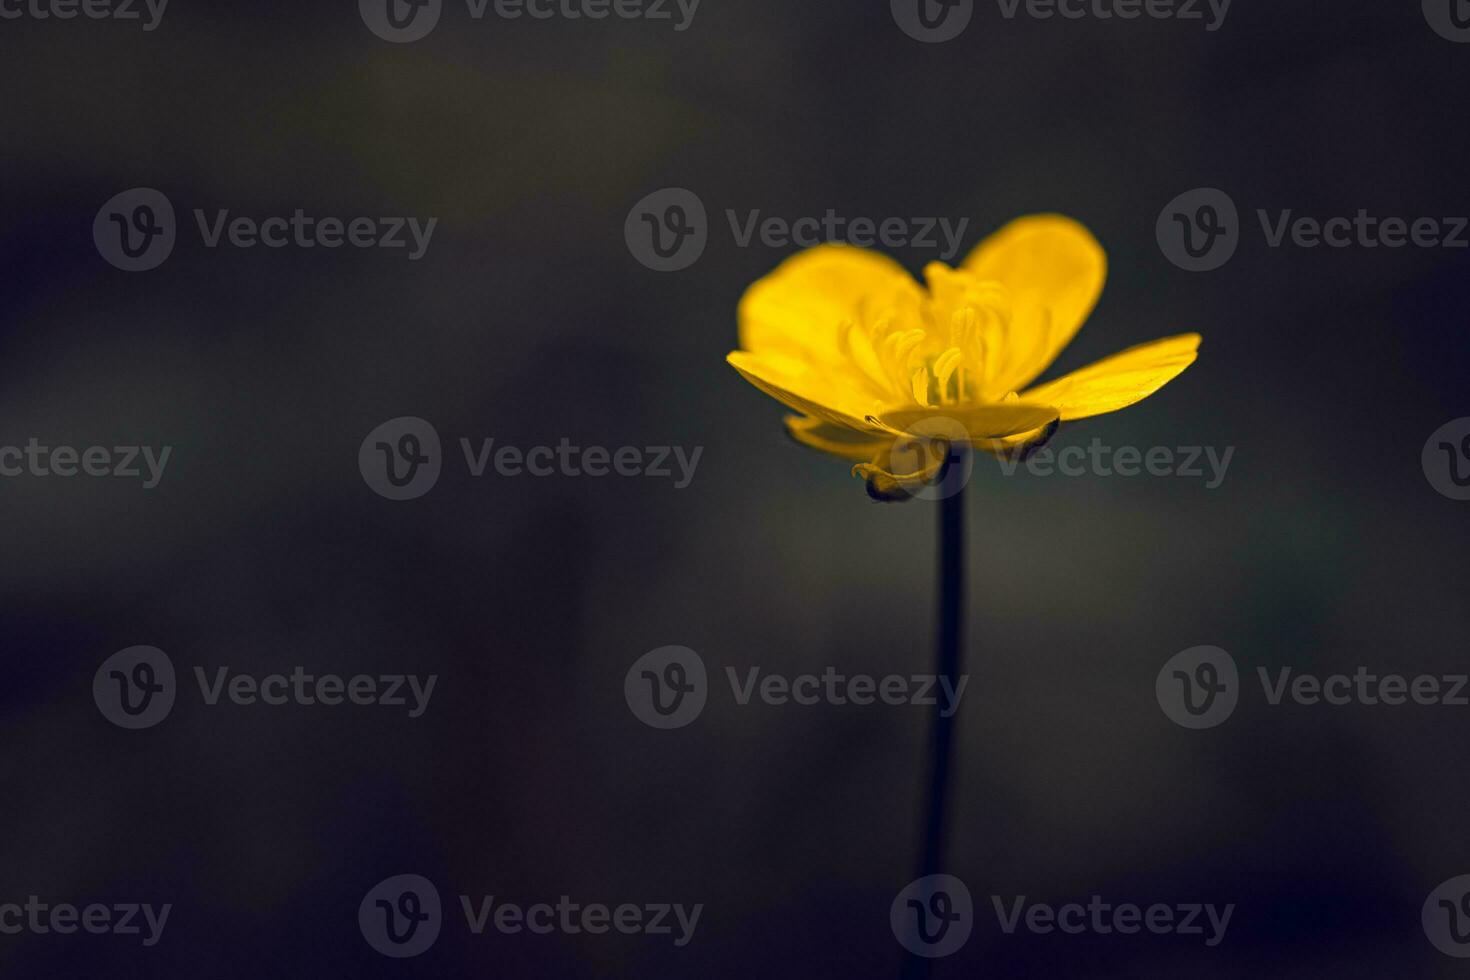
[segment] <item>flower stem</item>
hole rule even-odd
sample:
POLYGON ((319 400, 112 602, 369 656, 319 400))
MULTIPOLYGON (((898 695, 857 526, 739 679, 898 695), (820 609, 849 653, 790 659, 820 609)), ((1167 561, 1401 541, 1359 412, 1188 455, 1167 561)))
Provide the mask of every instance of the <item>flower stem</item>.
MULTIPOLYGON (((939 484, 944 497, 940 500, 938 591, 936 642, 936 670, 942 690, 955 690, 961 667, 965 601, 965 499, 963 491, 969 474, 960 450, 953 451, 939 484)), ((944 873, 946 822, 956 706, 944 704, 944 698, 937 698, 932 723, 929 788, 918 878, 944 873)), ((916 978, 928 977, 931 959, 910 955, 905 976, 916 978)))

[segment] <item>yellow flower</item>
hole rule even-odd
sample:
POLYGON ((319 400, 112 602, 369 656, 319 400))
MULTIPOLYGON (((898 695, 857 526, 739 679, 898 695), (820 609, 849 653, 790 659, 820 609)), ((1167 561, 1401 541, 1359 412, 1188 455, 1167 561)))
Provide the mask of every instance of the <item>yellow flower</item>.
POLYGON ((941 422, 959 435, 950 438, 989 452, 1010 454, 1034 449, 1052 436, 1060 423, 1118 410, 1149 396, 1193 363, 1201 337, 1186 333, 1134 347, 1072 373, 1027 389, 1071 340, 1096 303, 1106 277, 1106 255, 1084 226, 1058 214, 1020 217, 980 244, 957 269, 935 261, 925 268, 923 286, 887 256, 846 245, 824 245, 793 256, 748 289, 739 306, 740 347, 726 359, 746 380, 799 413, 785 421, 797 441, 856 463, 853 473, 866 479, 870 493, 882 499, 902 499, 937 473, 949 451, 926 455, 916 468, 895 456, 896 446, 913 445, 913 433, 931 435, 941 422))

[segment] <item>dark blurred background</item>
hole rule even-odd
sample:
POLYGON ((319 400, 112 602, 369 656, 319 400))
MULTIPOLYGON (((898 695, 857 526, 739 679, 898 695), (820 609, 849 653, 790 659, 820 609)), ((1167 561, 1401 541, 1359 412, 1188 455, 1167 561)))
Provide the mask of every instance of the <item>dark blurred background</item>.
MULTIPOLYGON (((371 34, 353 4, 172 4, 156 31, 117 21, 0 19, 0 444, 173 446, 164 480, 1 479, 0 901, 174 903, 157 947, 116 936, 0 935, 4 977, 611 976, 896 976, 903 953, 888 926, 889 902, 913 878, 929 718, 918 708, 735 706, 722 669, 904 674, 931 670, 936 506, 874 504, 843 464, 788 443, 778 407, 726 366, 741 291, 793 250, 735 246, 722 214, 968 217, 965 250, 1016 214, 1054 209, 1085 222, 1109 250, 1110 278, 1099 308, 1057 366, 1069 370, 1133 343, 1194 329, 1206 338, 1197 365, 1133 410, 1064 428, 1056 444, 1236 447, 1226 480, 1007 476, 983 460, 970 487, 969 687, 960 714, 950 865, 979 905, 975 935, 934 976, 1358 977, 1459 975, 1420 929, 1420 905, 1440 881, 1470 871, 1470 707, 1267 706, 1254 671, 1449 673, 1464 671, 1466 506, 1434 492, 1419 459, 1431 431, 1470 410, 1465 391, 1470 252, 1442 249, 1268 249, 1254 210, 1439 217, 1470 214, 1464 175, 1470 50, 1431 31, 1417 0, 1357 5, 1236 0, 1225 22, 1006 19, 987 1, 958 39, 920 44, 898 30, 886 0, 820 4, 703 0, 688 30, 645 20, 472 20, 457 2, 424 40, 395 46, 371 34), (379 250, 204 249, 190 211, 285 214, 438 216, 440 225, 422 261, 379 250), (988 896, 1086 902, 1095 893, 1113 902, 1235 902, 1228 938, 1215 949, 1181 936, 1004 935, 988 896), (205 706, 191 678, 194 665, 243 672, 438 673, 430 709, 205 706), (455 895, 519 902, 704 903, 693 943, 646 936, 469 935, 455 895), (692 486, 642 479, 469 477, 459 437, 502 443, 704 447, 692 486), (721 679, 699 721, 677 732, 649 729, 624 704, 623 677, 636 658, 667 643, 692 647, 721 679), (357 903, 380 879, 409 871, 434 879, 447 907, 442 938, 416 960, 382 958, 357 931, 357 903), (444 476, 426 497, 394 503, 371 492, 355 464, 360 441, 380 422, 409 414, 431 420, 446 443, 444 476), (1226 648, 1247 680, 1239 710, 1220 728, 1189 732, 1159 710, 1154 678, 1168 657, 1202 643, 1226 648), (161 647, 180 670, 180 700, 164 724, 132 733, 107 722, 89 693, 103 659, 136 643, 161 647), (711 212, 710 246, 690 269, 658 274, 633 259, 622 233, 632 203, 668 185, 693 189, 711 212), (1219 271, 1192 275, 1170 264, 1154 239, 1160 209, 1196 186, 1230 193, 1246 226, 1238 254, 1219 271), (179 246, 158 270, 130 275, 102 260, 90 230, 104 201, 140 185, 163 191, 179 211, 179 246)), ((934 250, 896 250, 917 271, 934 250)))

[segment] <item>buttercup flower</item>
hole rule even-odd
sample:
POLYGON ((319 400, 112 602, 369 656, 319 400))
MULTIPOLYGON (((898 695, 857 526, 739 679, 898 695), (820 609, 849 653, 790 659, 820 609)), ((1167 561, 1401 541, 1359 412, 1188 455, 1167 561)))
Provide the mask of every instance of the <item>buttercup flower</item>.
POLYGON ((1148 397, 1194 362, 1201 337, 1193 332, 1139 345, 1049 382, 1026 388, 1054 361, 1092 311, 1106 279, 1106 255, 1084 226, 1058 214, 1020 217, 977 246, 959 268, 929 263, 921 286, 898 263, 880 254, 847 245, 824 245, 795 255, 748 289, 739 306, 739 349, 726 359, 746 380, 799 413, 785 420, 791 435, 804 444, 854 462, 853 473, 867 480, 869 492, 880 499, 903 499, 938 473, 950 449, 922 452, 916 463, 908 460, 917 433, 932 438, 940 425, 952 431, 944 437, 993 453, 1023 453, 1049 440, 1060 423, 1116 411, 1148 397))

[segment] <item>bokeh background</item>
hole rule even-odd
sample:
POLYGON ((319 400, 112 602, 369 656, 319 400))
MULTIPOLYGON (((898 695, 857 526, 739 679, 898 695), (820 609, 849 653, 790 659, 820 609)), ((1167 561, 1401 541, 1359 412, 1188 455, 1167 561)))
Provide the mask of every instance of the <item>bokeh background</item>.
MULTIPOLYGON (((1432 887, 1470 869, 1470 708, 1265 706, 1254 671, 1453 673, 1465 669, 1466 507, 1433 491, 1419 464, 1428 434, 1466 409, 1466 251, 1266 248, 1254 210, 1439 217, 1470 213, 1464 178, 1470 49, 1432 33, 1416 0, 1357 5, 1237 0, 1216 33, 1196 21, 1008 21, 986 3, 960 39, 921 45, 896 28, 886 0, 821 4, 704 0, 687 32, 647 21, 472 21, 457 3, 424 41, 395 47, 369 34, 352 3, 174 4, 154 33, 116 22, 0 21, 0 444, 169 444, 174 458, 156 491, 122 480, 1 479, 0 900, 173 902, 164 941, 149 950, 121 937, 0 936, 4 977, 517 976, 892 976, 901 967, 887 906, 914 873, 928 717, 916 708, 736 707, 724 688, 687 730, 645 728, 623 703, 623 673, 648 649, 682 643, 712 666, 880 674, 930 671, 936 506, 873 504, 843 465, 786 442, 779 408, 726 367, 740 292, 786 253, 732 242, 722 214, 969 217, 966 247, 1016 214, 1055 209, 1085 221, 1109 250, 1111 277, 1098 310, 1057 366, 1067 370, 1136 342, 1193 329, 1206 337, 1199 363, 1143 406, 1065 429, 1056 444, 1236 447, 1227 480, 1007 477, 983 463, 970 487, 969 687, 960 716, 950 865, 981 906, 975 936, 934 975, 1033 977, 1453 976, 1462 968, 1426 942, 1418 914, 1432 887), (430 710, 206 707, 188 680, 170 719, 143 733, 113 728, 91 702, 91 676, 105 656, 134 643, 160 646, 181 670, 438 673, 430 710), (439 216, 424 260, 376 251, 204 250, 187 214, 196 207, 252 214, 439 216), (516 901, 705 903, 695 940, 683 949, 655 936, 469 936, 454 895, 516 901), (457 454, 459 436, 509 443, 704 447, 693 485, 638 479, 469 479, 457 454), (991 894, 1049 902, 1235 902, 1228 938, 1003 935, 988 907, 991 894), (356 904, 379 879, 408 871, 433 878, 451 911, 438 945, 414 961, 383 959, 358 934, 356 904), (181 212, 181 244, 161 269, 128 275, 101 261, 89 230, 102 202, 135 185, 160 188, 181 212), (1160 712, 1153 681, 1165 659, 1199 643, 1227 648, 1248 680, 1240 709, 1219 729, 1186 732, 1160 712), (365 433, 400 414, 429 418, 447 443, 446 473, 427 497, 393 504, 368 490, 355 463, 365 433), (690 270, 660 275, 635 262, 622 241, 628 208, 665 185, 694 189, 715 219, 708 250, 690 270), (1155 244, 1155 217, 1181 191, 1224 188, 1248 225, 1234 261, 1209 275, 1175 269, 1155 244)), ((934 255, 910 248, 896 256, 915 271, 934 255)))

